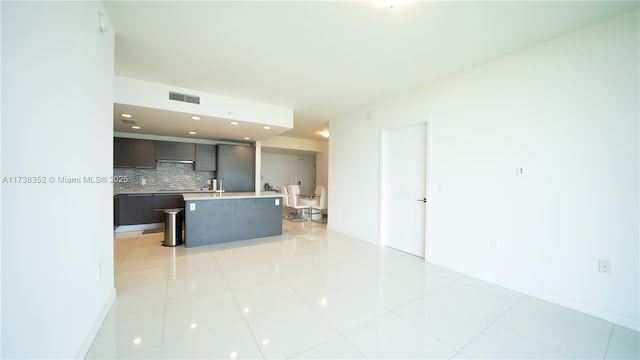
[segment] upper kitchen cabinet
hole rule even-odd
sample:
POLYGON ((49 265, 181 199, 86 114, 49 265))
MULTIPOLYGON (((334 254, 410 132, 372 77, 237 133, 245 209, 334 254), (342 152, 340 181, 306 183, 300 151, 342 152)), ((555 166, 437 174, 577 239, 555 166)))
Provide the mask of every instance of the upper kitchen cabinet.
POLYGON ((255 191, 255 180, 254 176, 255 170, 255 147, 243 146, 225 145, 219 144, 217 147, 217 175, 218 181, 223 180, 223 189, 227 192, 251 192, 255 191))
POLYGON ((154 141, 141 139, 119 138, 114 138, 114 167, 119 168, 139 168, 150 169, 155 168, 155 146, 154 141))
POLYGON ((158 160, 194 161, 196 153, 195 144, 191 143, 172 142, 164 141, 155 141, 155 159, 158 160))
POLYGON ((195 147, 196 154, 195 159, 195 171, 216 171, 216 146, 214 145, 196 144, 195 147))

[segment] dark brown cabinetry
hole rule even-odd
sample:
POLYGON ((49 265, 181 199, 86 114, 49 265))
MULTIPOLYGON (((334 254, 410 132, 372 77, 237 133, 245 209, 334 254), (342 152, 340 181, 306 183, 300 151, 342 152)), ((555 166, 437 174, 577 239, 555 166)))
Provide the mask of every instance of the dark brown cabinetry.
POLYGON ((153 198, 153 194, 129 194, 125 195, 120 195, 121 208, 122 210, 120 216, 120 225, 126 225, 145 224, 154 223, 156 219, 156 215, 154 211, 153 198))
POLYGON ((195 171, 216 171, 216 153, 217 147, 214 145, 196 144, 195 147, 196 154, 195 159, 195 171))
POLYGON ((220 144, 217 149, 217 177, 220 185, 220 179, 223 179, 223 189, 227 192, 251 192, 255 191, 255 180, 254 176, 255 170, 255 148, 247 146, 224 145, 220 144))
POLYGON ((120 221, 121 211, 121 206, 120 195, 116 195, 115 197, 114 195, 114 226, 119 226, 121 225, 120 221))
POLYGON ((164 209, 183 208, 184 204, 182 193, 169 193, 165 194, 143 193, 138 194, 122 194, 114 196, 114 226, 127 225, 134 225, 156 223, 164 223, 164 209))
POLYGON ((194 161, 196 156, 196 151, 195 144, 191 143, 172 142, 164 141, 155 141, 155 156, 156 160, 165 160, 188 161, 194 161))
POLYGON ((160 223, 164 222, 164 212, 161 210, 167 209, 184 208, 184 200, 182 194, 153 194, 153 205, 155 213, 155 222, 160 223))
POLYGON ((114 138, 114 167, 119 168, 141 168, 150 169, 155 168, 155 145, 154 141, 141 139, 119 138, 114 138))

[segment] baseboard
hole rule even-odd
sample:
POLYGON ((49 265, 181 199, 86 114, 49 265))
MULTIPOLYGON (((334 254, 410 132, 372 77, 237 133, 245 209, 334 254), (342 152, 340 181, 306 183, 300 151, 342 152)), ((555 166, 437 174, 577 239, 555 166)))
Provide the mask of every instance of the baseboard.
POLYGON ((75 359, 82 359, 86 358, 86 356, 106 317, 115 301, 116 295, 116 290, 114 287, 104 304, 93 325, 90 329, 77 354, 75 359))
POLYGON ((150 224, 130 225, 124 225, 113 228, 115 233, 125 232, 140 231, 163 228, 164 224, 162 223, 154 223, 150 224))
POLYGON ((455 271, 474 278, 478 279, 518 292, 540 299, 580 312, 596 317, 601 319, 636 331, 640 331, 640 320, 635 319, 594 306, 544 292, 538 289, 516 285, 495 279, 491 277, 477 274, 471 274, 465 271, 428 259, 427 262, 455 271))

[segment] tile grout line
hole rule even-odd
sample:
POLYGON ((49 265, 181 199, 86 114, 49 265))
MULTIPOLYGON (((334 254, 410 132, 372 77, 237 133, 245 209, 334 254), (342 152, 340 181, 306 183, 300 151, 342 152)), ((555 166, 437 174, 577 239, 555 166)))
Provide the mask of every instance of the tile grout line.
POLYGON ((507 309, 501 314, 492 321, 479 333, 459 349, 457 353, 452 356, 452 358, 461 354, 464 349, 466 348, 483 334, 500 319, 513 308, 524 299, 524 295, 516 301, 507 309))
MULTIPOLYGON (((138 246, 138 242, 142 241, 141 238, 143 234, 141 233, 133 240, 134 244, 128 247, 127 256, 126 254, 125 259, 128 258, 132 250, 137 246, 138 246)), ((146 348, 135 350, 131 350, 121 355, 126 357, 127 356, 132 355, 139 351, 144 351, 153 348, 152 346, 146 348)), ((163 337, 160 341, 161 355, 162 353, 162 349, 163 337)), ((164 317, 163 319, 163 323, 162 327, 164 336, 164 317)), ((116 290, 116 302, 117 300, 117 287, 114 286, 116 290)), ((125 314, 121 316, 129 316, 130 314, 125 314)), ((165 294, 165 306, 166 304, 166 292, 165 294)), ((114 271, 114 282, 115 280, 115 269, 114 271)), ((132 312, 132 314, 138 312, 139 311, 132 312)), ((113 314, 114 318, 116 316, 114 312, 113 314)), ((111 313, 112 308, 108 313, 111 313)), ((164 310, 163 312, 163 318, 164 316, 164 310)), ((168 268, 167 271, 168 273, 168 268)))
MULTIPOLYGON (((304 245, 300 249, 304 256, 300 257, 293 255, 292 259, 300 259, 304 261, 289 266, 286 274, 276 273, 277 277, 266 282, 279 282, 303 300, 301 304, 305 304, 313 309, 313 313, 319 315, 325 323, 337 333, 337 335, 332 336, 325 340, 311 346, 303 351, 293 355, 287 355, 287 358, 298 356, 303 353, 333 341, 337 341, 340 337, 349 344, 356 351, 363 356, 362 352, 346 338, 345 334, 360 328, 390 313, 402 320, 407 324, 414 328, 418 328, 420 332, 428 334, 439 340, 441 340, 432 335, 427 331, 400 316, 397 311, 404 306, 413 301, 429 296, 433 296, 449 302, 445 297, 440 297, 439 292, 456 285, 466 286, 484 292, 485 287, 479 287, 472 283, 466 284, 466 278, 452 278, 447 280, 443 285, 429 291, 425 291, 414 287, 409 281, 406 282, 394 275, 399 275, 410 268, 397 269, 386 273, 376 273, 378 280, 382 277, 387 276, 401 284, 420 292, 421 296, 408 302, 409 303, 397 306, 393 309, 382 304, 383 309, 388 310, 384 314, 378 315, 361 324, 357 325, 342 332, 333 326, 323 315, 322 308, 317 307, 316 301, 320 296, 327 295, 342 290, 361 288, 362 281, 346 282, 342 282, 343 288, 329 292, 325 291, 318 296, 313 296, 306 298, 289 284, 286 280, 293 276, 300 275, 309 274, 316 271, 304 271, 301 273, 294 273, 299 268, 308 269, 304 264, 313 265, 317 263, 311 263, 309 259, 318 251, 328 251, 313 245, 307 246, 309 241, 324 241, 325 245, 331 240, 331 244, 338 244, 349 245, 348 239, 344 241, 340 238, 338 243, 333 239, 316 239, 315 236, 322 236, 317 234, 302 234, 300 239, 304 245)), ((537 335, 531 334, 527 331, 513 326, 501 319, 509 320, 512 316, 506 316, 518 311, 521 305, 525 304, 530 297, 525 295, 514 300, 512 304, 504 308, 504 310, 495 312, 488 309, 482 313, 489 314, 494 314, 493 319, 487 318, 487 325, 476 335, 471 339, 462 345, 452 356, 453 357, 464 355, 464 351, 470 349, 472 343, 477 342, 480 337, 487 334, 489 329, 502 329, 507 331, 512 334, 517 336, 533 345, 541 346, 541 350, 547 349, 559 356, 564 356, 565 351, 560 352, 537 340, 537 335), (496 323, 501 322, 501 324, 496 323)), ((147 255, 151 256, 151 260, 156 260, 155 252, 147 252, 150 243, 146 237, 140 234, 132 239, 134 244, 130 246, 119 246, 120 249, 127 250, 117 253, 124 254, 114 272, 117 274, 123 274, 117 270, 122 269, 122 265, 129 267, 128 261, 147 261, 149 257, 140 255, 147 255)), ((233 276, 228 278, 223 270, 218 265, 221 277, 227 286, 227 291, 231 292, 233 301, 259 350, 262 358, 266 358, 265 354, 256 336, 257 335, 249 325, 249 320, 254 322, 252 317, 245 317, 240 307, 242 303, 238 300, 242 299, 242 294, 236 295, 229 285, 233 276)), ((258 256, 260 263, 272 268, 275 265, 281 260, 278 257, 278 246, 274 247, 275 252, 271 252, 272 247, 256 248, 252 244, 251 249, 251 254, 258 256), (259 250, 270 250, 267 252, 262 252, 259 250)), ((163 284, 165 288, 162 327, 163 325, 162 338, 160 344, 160 355, 164 357, 166 333, 167 320, 170 320, 167 309, 170 281, 168 276, 163 284)), ((613 352, 614 348, 612 344, 615 325, 609 322, 610 327, 606 346, 600 346, 600 349, 604 348, 604 355, 600 358, 605 358, 610 351, 613 352)), ((364 255, 356 258, 352 258, 345 254, 346 258, 338 262, 338 264, 353 262, 360 262, 368 259, 364 255)), ((324 267, 317 271, 328 273, 329 269, 335 269, 335 264, 323 263, 324 267)), ((571 323, 568 319, 552 314, 555 320, 571 323)), ((348 246, 349 251, 358 252, 359 248, 348 246)), ((212 264, 217 264, 219 259, 212 255, 212 264)), ((164 268, 165 272, 169 273, 171 269, 170 264, 164 268)), ((344 254, 343 250, 335 252, 337 255, 344 254)), ((265 284, 261 282, 251 286, 261 286, 265 284)), ((495 293, 496 298, 503 298, 499 293, 495 293)), ((276 242, 287 241, 283 237, 276 242)), ((487 295, 491 294, 491 289, 487 288, 487 295)), ((601 341, 604 342, 604 337, 608 334, 603 334, 601 341)), ((348 248, 343 246, 335 249, 346 249, 348 248)), ((160 304, 163 298, 156 298, 160 304)), ((281 261, 285 261, 289 258, 282 258, 281 261)), ((454 302, 449 304, 458 307, 454 302)), ((545 341, 547 343, 553 344, 555 342, 545 341)), ((189 255, 192 254, 188 252, 183 255, 189 255)), ((510 296, 503 299, 509 300, 510 296)), ((369 346, 362 349, 368 350, 369 346)), ((296 231, 295 228, 290 231, 296 231)), ((239 318, 233 321, 241 320, 239 318)), ((215 328, 225 325, 219 325, 215 328)), ((173 340, 166 343, 172 343, 173 340)), ((448 345, 447 341, 443 343, 448 345)), ((207 248, 207 252, 211 251, 207 248)), ((271 311, 270 307, 267 311, 271 311)), ((543 340, 547 338, 539 338, 543 340)), ((568 352, 575 352, 571 350, 568 352)))
POLYGON ((367 356, 354 344, 350 341, 349 340, 344 334, 340 334, 340 336, 356 350, 364 359, 367 359, 367 356))
POLYGON ((291 359, 308 351, 316 348, 320 346, 328 343, 336 339, 341 338, 343 339, 353 347, 362 357, 366 359, 366 356, 354 345, 345 337, 343 333, 338 333, 338 335, 310 347, 304 350, 294 354, 289 357, 287 357, 287 359, 291 359))
POLYGON ((167 305, 167 301, 169 290, 169 270, 170 264, 168 264, 166 268, 166 275, 167 275, 165 287, 165 292, 163 312, 163 316, 162 329, 163 327, 160 349, 160 354, 161 358, 164 358, 164 353, 165 337, 166 327, 167 305))
MULTIPOLYGON (((335 329, 338 334, 336 337, 332 338, 333 339, 340 337, 344 338, 354 349, 366 359, 367 357, 362 353, 360 349, 351 342, 348 339, 345 335, 348 332, 350 332, 360 328, 374 321, 378 320, 378 319, 391 313, 391 311, 385 312, 387 313, 377 315, 374 317, 343 332, 342 332, 336 328, 330 323, 320 314, 320 315, 331 327, 335 329)), ((319 345, 321 345, 318 344, 304 351, 307 351, 319 345)), ((326 342, 320 343, 322 344, 326 342)))
POLYGON ((610 324, 612 325, 611 328, 607 344, 603 357, 603 359, 606 359, 609 351, 609 347, 610 347, 613 334, 615 328, 615 324, 610 324))
MULTIPOLYGON (((221 273, 229 291, 231 295, 234 300, 242 318, 242 320, 249 331, 260 354, 262 359, 266 359, 265 354, 264 354, 255 334, 253 330, 250 326, 241 308, 241 306, 237 299, 236 295, 230 285, 225 273, 221 267, 221 273)), ((214 259, 217 264, 217 259, 214 254, 214 259)))
MULTIPOLYGON (((559 351, 537 340, 533 339, 526 335, 508 328, 498 325, 494 325, 510 333, 518 336, 530 342, 548 350, 559 355, 563 356, 567 359, 571 359, 572 356, 559 351)), ((501 315, 496 319, 495 323, 520 302, 525 300, 529 296, 523 295, 522 297, 501 315)))
MULTIPOLYGON (((336 331, 337 335, 327 340, 314 345, 298 353, 294 354, 287 359, 289 359, 308 351, 321 345, 329 342, 339 337, 341 337, 355 349, 362 357, 366 359, 366 356, 353 344, 344 336, 345 332, 342 332, 337 328, 321 313, 317 310, 311 300, 304 297, 293 288, 294 293, 298 294, 305 304, 311 307, 312 311, 318 315, 321 319, 335 331, 336 331)), ((353 289, 355 286, 347 282, 343 282, 347 286, 327 293, 328 294, 350 288, 353 289)), ((376 319, 391 312, 389 310, 386 314, 378 315, 372 319, 349 330, 347 331, 351 331, 376 319)), ((290 286, 285 281, 285 285, 290 286)))
MULTIPOLYGON (((119 263, 116 269, 115 265, 114 267, 114 275, 119 272, 119 269, 122 264, 129 256, 133 247, 135 247, 135 244, 138 240, 141 234, 138 234, 133 241, 133 244, 127 248, 126 254, 119 263)), ((114 256, 115 254, 115 248, 114 250, 114 256)), ((117 232, 116 235, 117 237, 117 232)))
MULTIPOLYGON (((233 295, 230 288, 227 287, 228 291, 203 296, 192 299, 185 299, 171 302, 174 304, 182 304, 191 302, 196 301, 200 299, 213 297, 222 295, 228 292, 233 298, 233 295)), ((202 334, 209 331, 215 330, 222 327, 230 325, 236 322, 240 321, 240 319, 235 320, 230 320, 226 322, 223 322, 208 329, 202 331, 197 334, 202 334)), ((185 334, 187 335, 182 335, 171 340, 169 343, 176 342, 194 335, 192 334, 185 334)), ((222 271, 220 271, 220 275, 222 276, 226 284, 226 280, 222 274, 222 271)), ((168 300, 166 304, 168 306, 168 300)), ((182 280, 186 280, 186 278, 182 280)), ((167 295, 168 297, 168 290, 167 295)), ((235 297, 234 300, 235 303, 235 297)))

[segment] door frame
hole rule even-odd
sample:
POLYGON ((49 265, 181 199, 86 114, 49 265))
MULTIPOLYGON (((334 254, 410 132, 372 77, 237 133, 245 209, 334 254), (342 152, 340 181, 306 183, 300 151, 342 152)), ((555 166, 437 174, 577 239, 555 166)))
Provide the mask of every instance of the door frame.
POLYGON ((424 252, 423 257, 425 262, 429 260, 431 252, 431 206, 432 202, 431 197, 431 183, 432 173, 431 169, 432 139, 432 120, 430 116, 428 120, 406 124, 399 126, 381 128, 379 134, 379 170, 379 188, 378 201, 379 205, 378 218, 378 235, 380 246, 387 246, 384 236, 385 228, 387 224, 382 220, 385 213, 385 196, 390 190, 384 176, 387 164, 387 152, 388 146, 386 138, 391 131, 397 130, 413 126, 424 125, 426 133, 425 136, 426 145, 425 164, 425 194, 427 201, 425 208, 424 231, 424 252))

